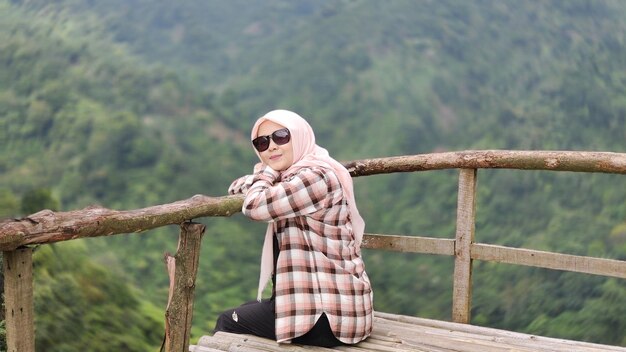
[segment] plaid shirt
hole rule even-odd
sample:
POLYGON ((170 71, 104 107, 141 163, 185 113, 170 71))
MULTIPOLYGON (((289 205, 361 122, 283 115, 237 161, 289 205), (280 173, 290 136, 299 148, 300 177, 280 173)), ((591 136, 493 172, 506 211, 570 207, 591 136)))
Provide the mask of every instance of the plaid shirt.
POLYGON ((302 168, 290 175, 282 175, 270 168, 265 167, 247 178, 243 191, 246 195, 243 207, 244 214, 254 220, 271 222, 279 244, 279 255, 275 270, 276 280, 275 294, 276 306, 276 334, 278 342, 287 342, 308 332, 323 312, 327 316, 334 334, 340 341, 350 344, 356 343, 368 337, 372 331, 373 296, 369 279, 366 273, 360 250, 355 243, 348 212, 348 207, 339 181, 334 171, 315 167, 302 168))

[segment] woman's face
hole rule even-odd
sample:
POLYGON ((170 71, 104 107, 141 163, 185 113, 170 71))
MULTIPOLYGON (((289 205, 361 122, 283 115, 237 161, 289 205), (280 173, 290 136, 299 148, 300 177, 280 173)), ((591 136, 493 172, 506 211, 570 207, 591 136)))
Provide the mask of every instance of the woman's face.
MULTIPOLYGON (((262 152, 259 152, 262 162, 269 166, 276 171, 283 171, 289 168, 293 163, 293 155, 292 140, 283 145, 277 145, 274 141, 270 139, 270 144, 268 149, 262 152)), ((270 136, 272 133, 285 127, 271 121, 267 120, 259 125, 257 137, 260 136, 270 136)))

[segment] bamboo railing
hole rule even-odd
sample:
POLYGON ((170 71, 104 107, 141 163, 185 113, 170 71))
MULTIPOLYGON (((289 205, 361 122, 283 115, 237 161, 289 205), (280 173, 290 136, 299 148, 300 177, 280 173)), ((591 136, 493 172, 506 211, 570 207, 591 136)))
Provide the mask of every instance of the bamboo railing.
MULTIPOLYGON (((7 351, 31 352, 35 350, 32 268, 32 250, 29 246, 83 238, 140 232, 168 225, 179 224, 181 229, 177 254, 165 256, 170 280, 170 292, 165 314, 166 334, 164 345, 166 351, 186 351, 189 341, 192 314, 193 294, 198 263, 201 238, 205 230, 203 225, 192 223, 191 220, 203 217, 229 216, 241 210, 243 196, 212 197, 197 195, 186 200, 129 211, 119 211, 98 207, 90 207, 80 210, 64 212, 41 211, 21 219, 8 220, 0 223, 0 249, 3 253, 4 263, 7 351)), ((373 234, 366 234, 363 243, 364 248, 454 256, 455 260, 452 311, 453 322, 469 323, 472 291, 471 282, 473 259, 593 274, 626 279, 626 261, 563 254, 478 243, 474 242, 477 169, 499 169, 540 170, 626 174, 626 153, 555 151, 522 151, 484 150, 437 153, 362 160, 344 163, 353 177, 381 174, 449 169, 459 169, 457 215, 455 239, 373 234)))

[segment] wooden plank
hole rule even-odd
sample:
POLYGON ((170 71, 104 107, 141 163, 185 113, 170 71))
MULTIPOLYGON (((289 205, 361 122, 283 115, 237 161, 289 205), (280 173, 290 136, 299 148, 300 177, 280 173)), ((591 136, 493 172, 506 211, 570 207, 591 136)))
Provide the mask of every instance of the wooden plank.
POLYGON ((20 219, 14 219, 0 222, 0 250, 11 250, 26 245, 50 243, 76 239, 120 234, 137 233, 168 225, 178 225, 186 221, 202 217, 221 216, 228 216, 241 211, 243 200, 243 195, 238 195, 218 197, 210 197, 202 195, 196 195, 188 199, 166 204, 126 211, 118 211, 96 206, 91 206, 81 210, 65 212, 53 212, 49 210, 44 210, 20 219))
MULTIPOLYGON (((483 332, 457 329, 454 327, 447 329, 412 324, 394 321, 384 321, 383 325, 377 320, 379 329, 383 329, 388 332, 401 336, 404 341, 409 341, 416 340, 421 346, 437 346, 443 348, 451 348, 455 346, 464 351, 486 351, 490 350, 497 351, 509 350, 533 352, 539 351, 560 352, 571 352, 574 346, 557 340, 553 341, 547 340, 537 341, 534 336, 530 335, 508 336, 502 336, 487 334, 483 332)), ((584 349, 578 348, 574 349, 579 352, 599 352, 599 350, 585 345, 584 349)), ((471 326, 470 324, 456 324, 471 326)))
POLYGON ((164 345, 167 352, 185 351, 189 344, 192 323, 193 309, 193 299, 201 245, 201 239, 206 227, 198 223, 186 222, 181 225, 177 254, 173 257, 167 253, 165 257, 170 283, 168 302, 165 314, 166 322, 166 328, 164 345))
POLYGON ((196 345, 192 345, 189 349, 189 352, 222 352, 222 350, 217 349, 209 347, 200 346, 196 345))
MULTIPOLYGON (((471 325, 420 318, 379 312, 375 312, 373 333, 368 339, 355 345, 340 346, 333 349, 345 352, 363 352, 367 351, 386 352, 398 351, 437 352, 545 352, 626 352, 626 348, 553 338, 539 336, 471 325)), ((285 344, 279 344, 272 340, 248 335, 240 335, 220 332, 212 336, 202 336, 196 346, 191 346, 189 351, 196 352, 241 351, 241 352, 258 351, 275 352, 330 351, 326 348, 285 344)))
POLYGON ((458 151, 389 157, 359 160, 344 162, 345 166, 353 177, 400 172, 408 172, 451 169, 510 169, 535 170, 586 172, 596 172, 622 174, 626 174, 626 153, 572 151, 532 151, 510 150, 466 150, 458 151))
POLYGON ((533 352, 572 352, 568 350, 551 350, 544 349, 540 346, 527 346, 519 345, 515 346, 506 343, 501 340, 485 338, 470 334, 459 334, 454 331, 432 330, 420 329, 422 328, 406 324, 403 326, 395 324, 389 324, 385 328, 402 337, 403 344, 408 347, 413 347, 421 350, 434 348, 445 351, 482 352, 500 352, 504 351, 533 352))
POLYGON ((420 329, 424 327, 433 327, 450 333, 463 332, 495 339, 528 340, 541 346, 561 346, 567 351, 605 351, 626 352, 626 347, 615 346, 585 342, 555 338, 528 334, 499 329, 468 324, 462 324, 451 322, 388 313, 382 312, 375 312, 375 317, 384 319, 388 321, 395 321, 415 325, 416 329, 420 329))
POLYGON ((459 175, 456 236, 453 294, 452 320, 461 323, 469 323, 470 319, 472 280, 472 261, 470 253, 471 244, 474 240, 475 222, 475 202, 477 169, 461 169, 459 175))
MULTIPOLYGON (((288 344, 280 344, 273 340, 251 335, 237 334, 222 332, 218 332, 213 336, 204 336, 199 339, 198 344, 199 346, 208 347, 223 351, 269 351, 267 352, 284 351, 293 352, 308 351, 312 350, 310 346, 304 346, 288 344)), ((326 351, 333 351, 329 349, 315 348, 315 350, 326 351)))
POLYGON ((6 311, 5 321, 6 327, 7 352, 35 352, 34 317, 33 290, 32 248, 21 248, 16 250, 3 253, 4 277, 4 296, 6 311))
POLYGON ((471 255, 473 259, 510 264, 521 265, 576 272, 621 278, 626 279, 626 261, 572 255, 518 248, 513 248, 495 245, 475 243, 471 245, 471 255))
POLYGON ((454 255, 454 245, 455 241, 451 239, 434 238, 415 236, 383 235, 381 234, 365 234, 362 243, 362 248, 388 250, 393 251, 419 253, 428 254, 447 255, 451 256, 454 255))

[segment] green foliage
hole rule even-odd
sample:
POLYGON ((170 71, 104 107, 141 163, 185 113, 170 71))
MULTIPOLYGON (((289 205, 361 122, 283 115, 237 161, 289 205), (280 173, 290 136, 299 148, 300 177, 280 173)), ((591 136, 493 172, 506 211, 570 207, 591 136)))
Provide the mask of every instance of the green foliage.
POLYGON ((5 321, 3 320, 1 321, 0 322, 0 350, 4 350, 6 347, 6 330, 5 321))
POLYGON ((534 334, 558 336, 588 341, 596 341, 598 336, 604 336, 605 343, 616 345, 624 345, 626 341, 623 332, 626 328, 623 321, 617 317, 626 314, 623 303, 626 298, 626 290, 623 283, 610 279, 592 289, 597 292, 589 296, 584 303, 558 312, 542 312, 528 325, 527 332, 534 334))
MULTIPOLYGON (((0 0, 0 218, 18 217, 46 208, 61 210, 77 209, 95 203, 115 209, 132 209, 175 201, 197 194, 224 195, 231 179, 250 172, 255 159, 247 136, 253 120, 274 107, 298 110, 314 127, 318 142, 341 160, 463 149, 550 149, 626 151, 626 5, 618 0, 520 1, 334 1, 185 1, 171 2, 0 0)), ((159 344, 168 285, 162 255, 176 250, 176 228, 170 227, 139 234, 42 247, 36 252, 37 346, 59 350, 148 350, 159 344)), ((476 239, 482 242, 612 258, 626 259, 626 179, 621 175, 588 175, 482 169, 479 173, 476 239)), ((623 345, 625 285, 618 280, 485 263, 477 263, 474 274, 473 323, 559 337, 623 345)), ((355 179, 357 198, 369 232, 453 238, 455 230, 457 171, 440 171, 355 179)), ((230 219, 204 219, 207 225, 195 294, 194 338, 211 331, 218 312, 254 298, 263 227, 238 215, 230 219)), ((448 258, 365 251, 366 267, 374 285, 376 310, 450 319, 452 261, 448 258)))
POLYGON ((154 350, 159 346, 164 329, 163 322, 156 319, 146 304, 140 305, 135 290, 118 276, 112 274, 106 270, 104 266, 94 264, 89 258, 83 242, 62 243, 41 247, 35 253, 34 260, 36 327, 36 345, 46 350, 59 351, 109 351, 113 350, 136 351, 154 350))
POLYGON ((46 189, 34 189, 25 193, 22 198, 21 203, 21 210, 23 214, 31 214, 37 212, 41 210, 46 209, 54 211, 58 211, 60 207, 58 202, 51 194, 50 190, 46 189))
POLYGON ((10 190, 6 189, 0 189, 0 219, 6 219, 12 217, 16 217, 19 213, 19 201, 17 197, 10 190))

